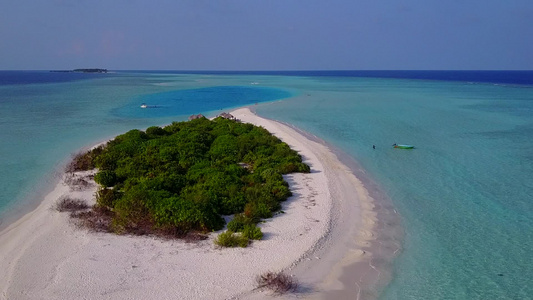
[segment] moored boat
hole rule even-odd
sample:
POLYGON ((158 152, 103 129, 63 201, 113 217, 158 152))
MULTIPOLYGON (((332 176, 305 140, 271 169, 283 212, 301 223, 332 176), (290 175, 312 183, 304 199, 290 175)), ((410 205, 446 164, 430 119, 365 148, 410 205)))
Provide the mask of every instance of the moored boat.
POLYGON ((414 149, 414 146, 413 145, 399 144, 393 144, 394 149, 395 148, 402 149, 414 149))

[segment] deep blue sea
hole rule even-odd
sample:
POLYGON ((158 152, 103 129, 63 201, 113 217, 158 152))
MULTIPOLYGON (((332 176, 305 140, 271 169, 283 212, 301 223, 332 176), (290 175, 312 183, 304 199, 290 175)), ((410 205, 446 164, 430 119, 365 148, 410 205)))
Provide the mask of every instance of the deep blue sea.
POLYGON ((531 299, 533 292, 533 71, 305 71, 283 72, 202 72, 134 71, 98 74, 31 72, 0 72, 0 211, 5 224, 6 216, 41 200, 42 194, 53 183, 66 160, 75 152, 133 128, 140 129, 186 119, 191 114, 201 113, 208 116, 243 105, 252 105, 260 115, 292 124, 324 140, 355 159, 390 199, 400 215, 405 234, 401 252, 394 261, 392 282, 381 291, 381 299, 531 299), (413 144, 416 148, 412 150, 392 149, 392 143, 413 144), (149 105, 150 109, 140 109, 142 103, 149 105))

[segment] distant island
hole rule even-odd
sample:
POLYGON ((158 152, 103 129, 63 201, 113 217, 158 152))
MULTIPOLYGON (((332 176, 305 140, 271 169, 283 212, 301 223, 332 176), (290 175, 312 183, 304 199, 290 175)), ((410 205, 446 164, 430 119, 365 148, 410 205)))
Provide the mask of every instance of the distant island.
POLYGON ((52 70, 49 72, 57 72, 74 73, 107 73, 108 71, 107 69, 91 68, 86 68, 88 69, 83 69, 65 70, 52 70))

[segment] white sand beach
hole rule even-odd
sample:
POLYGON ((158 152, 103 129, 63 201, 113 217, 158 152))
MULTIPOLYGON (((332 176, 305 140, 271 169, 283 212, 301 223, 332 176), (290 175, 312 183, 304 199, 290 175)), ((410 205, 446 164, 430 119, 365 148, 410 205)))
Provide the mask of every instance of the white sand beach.
POLYGON ((256 276, 268 271, 283 271, 295 277, 301 283, 297 293, 280 298, 320 298, 321 291, 346 290, 346 299, 358 299, 361 295, 361 285, 366 282, 365 277, 380 276, 368 268, 348 286, 340 280, 343 267, 357 261, 368 260, 371 253, 364 250, 374 238, 373 230, 376 219, 372 202, 362 184, 352 173, 326 146, 306 137, 289 126, 256 116, 247 107, 231 112, 239 120, 264 127, 299 152, 313 171, 309 174, 293 174, 285 176, 294 195, 281 205, 283 212, 260 224, 265 237, 246 248, 216 248, 213 241, 217 233, 212 233, 209 239, 196 243, 163 240, 150 237, 117 236, 112 234, 92 233, 78 229, 69 221, 68 213, 60 213, 52 208, 60 197, 67 194, 94 202, 95 186, 82 191, 73 191, 61 181, 37 208, 0 232, 0 298, 5 299, 264 299, 270 297, 270 291, 256 290, 256 276))

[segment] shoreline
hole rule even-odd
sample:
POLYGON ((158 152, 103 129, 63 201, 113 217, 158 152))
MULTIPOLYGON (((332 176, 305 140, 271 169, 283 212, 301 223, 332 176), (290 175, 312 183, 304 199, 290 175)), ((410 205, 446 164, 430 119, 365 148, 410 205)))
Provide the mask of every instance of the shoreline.
POLYGON ((67 157, 61 160, 54 165, 52 169, 42 175, 43 178, 35 183, 35 187, 33 187, 27 195, 23 197, 19 196, 17 200, 25 200, 23 204, 15 203, 7 207, 5 211, 0 212, 0 234, 9 227, 28 214, 36 210, 43 201, 44 197, 52 192, 56 186, 62 182, 67 164, 71 161, 75 154, 86 151, 93 148, 106 143, 115 137, 113 136, 109 136, 105 139, 96 139, 73 152, 67 157))
MULTIPOLYGON (((262 126, 300 152, 312 169, 312 174, 297 173, 285 176, 294 195, 282 204, 284 213, 267 220, 260 226, 266 237, 244 249, 215 249, 213 242, 215 234, 211 234, 209 239, 198 244, 188 244, 182 241, 165 241, 151 237, 135 237, 86 232, 75 228, 68 220, 68 215, 50 209, 61 195, 70 194, 82 199, 93 198, 94 189, 81 192, 69 192, 69 187, 59 183, 34 210, 26 214, 0 232, 0 250, 4 258, 0 262, 0 268, 7 271, 0 277, 1 297, 23 299, 70 299, 92 295, 99 299, 175 298, 177 294, 181 299, 263 299, 269 297, 269 293, 255 290, 255 276, 267 271, 285 271, 298 279, 301 287, 296 294, 281 297, 323 298, 330 292, 341 293, 336 296, 354 299, 353 294, 342 277, 355 262, 366 262, 367 268, 363 270, 358 266, 357 272, 361 274, 373 267, 371 261, 371 243, 376 237, 373 230, 379 224, 373 203, 363 185, 330 149, 282 123, 261 118, 246 108, 230 112, 239 119, 262 126), (336 197, 350 199, 338 205, 332 200, 336 197), (345 243, 353 236, 358 237, 346 247, 345 243), (333 188, 332 183, 342 183, 333 188), (362 218, 353 218, 359 214, 362 218)), ((374 288, 381 279, 378 274, 377 279, 362 283, 374 288)), ((370 295, 366 288, 355 291, 358 295, 370 295)))
MULTIPOLYGON (((404 234, 401 224, 401 218, 393 206, 392 202, 373 179, 369 177, 356 160, 314 135, 299 129, 291 124, 258 116, 260 118, 285 126, 327 150, 328 158, 336 162, 330 165, 338 165, 342 168, 335 170, 329 170, 329 188, 334 190, 331 197, 345 197, 350 195, 350 191, 357 194, 356 199, 345 201, 333 201, 332 216, 336 224, 332 226, 328 239, 308 253, 309 257, 321 258, 320 262, 309 259, 300 262, 291 272, 299 278, 306 278, 308 284, 317 286, 319 292, 304 298, 309 299, 376 299, 392 278, 392 264, 394 259, 402 250, 401 242, 404 234), (354 208, 349 205, 354 204, 360 207, 362 219, 359 223, 353 218, 354 208)), ((257 115, 253 106, 249 106, 251 113, 257 115)), ((273 134, 272 128, 267 128, 273 134)))

